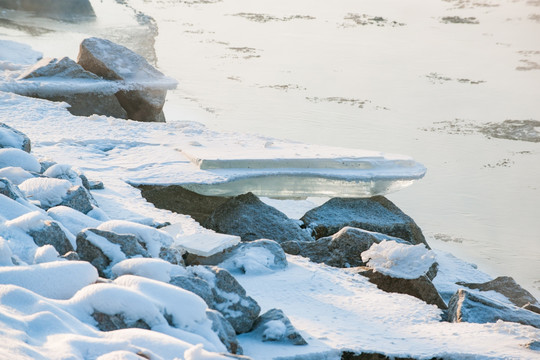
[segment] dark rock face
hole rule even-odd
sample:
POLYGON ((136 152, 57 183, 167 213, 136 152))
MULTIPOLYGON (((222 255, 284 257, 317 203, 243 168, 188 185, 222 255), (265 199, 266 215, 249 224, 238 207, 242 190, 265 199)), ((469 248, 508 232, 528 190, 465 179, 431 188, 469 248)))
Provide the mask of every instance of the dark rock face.
POLYGON ((182 214, 189 215, 199 223, 203 223, 214 211, 218 207, 229 199, 228 197, 206 196, 195 193, 177 185, 166 186, 152 185, 140 185, 136 187, 141 191, 142 196, 148 201, 152 203, 159 208, 165 209, 182 214))
POLYGON ((41 246, 49 244, 53 246, 59 254, 63 255, 70 252, 74 250, 71 243, 63 231, 60 227, 56 222, 48 220, 44 222, 43 227, 37 230, 33 230, 28 233, 33 239, 37 246, 41 246))
POLYGON ((459 289, 456 293, 450 300, 448 308, 448 321, 453 322, 488 323, 493 323, 499 320, 511 322, 515 322, 540 328, 540 315, 531 311, 505 304, 488 298, 478 294, 474 294, 463 289, 459 289))
POLYGON ((413 279, 394 278, 392 277, 375 271, 369 268, 362 268, 359 274, 366 277, 380 289, 387 292, 392 292, 410 295, 426 302, 426 303, 435 305, 444 310, 448 307, 441 297, 433 284, 426 275, 413 279))
POLYGON ((362 260, 361 253, 369 249, 374 243, 378 243, 385 239, 410 244, 402 239, 392 237, 384 234, 372 232, 346 226, 334 235, 322 238, 312 242, 305 242, 285 243, 282 245, 285 251, 308 258, 312 261, 318 263, 324 263, 330 266, 343 268, 348 267, 364 266, 365 264, 362 260))
POLYGON ((522 307, 528 304, 536 305, 540 305, 531 293, 524 289, 518 284, 515 281, 512 277, 502 276, 488 282, 482 283, 469 283, 459 282, 456 284, 465 286, 471 289, 477 289, 483 291, 488 291, 493 290, 505 296, 515 305, 519 307, 522 307))
POLYGON ((23 193, 19 190, 17 186, 12 183, 9 179, 5 178, 0 178, 0 194, 6 196, 11 199, 16 200, 20 198, 25 199, 25 197, 23 193))
POLYGON ((252 332, 261 337, 262 341, 276 341, 287 342, 296 345, 307 345, 306 341, 294 327, 286 315, 279 309, 272 309, 258 317, 254 324, 252 332))
POLYGON ((228 271, 215 267, 209 266, 189 268, 192 276, 178 276, 171 279, 170 284, 181 287, 198 295, 204 300, 210 308, 219 311, 229 322, 238 334, 250 331, 254 322, 260 313, 260 308, 254 299, 246 295, 246 291, 228 271))
POLYGON ((23 133, 5 124, 0 122, 0 136, 4 131, 9 135, 4 139, 0 141, 0 148, 7 148, 12 147, 20 149, 26 152, 30 153, 31 149, 31 140, 23 133), (10 140, 16 139, 15 144, 11 141, 7 141, 7 139, 12 139, 10 140))
POLYGON ((95 14, 89 0, 0 0, 0 8, 27 11, 36 13, 36 15, 44 17, 69 21, 74 21, 83 18, 88 18, 95 17, 95 14))
POLYGON ((206 310, 207 317, 212 321, 212 329, 218 336, 220 340, 226 347, 229 352, 233 354, 243 354, 243 350, 238 342, 235 331, 231 324, 225 319, 221 313, 215 310, 206 310))
POLYGON ((97 323, 97 328, 102 331, 112 331, 121 329, 132 328, 137 328, 151 330, 150 326, 144 321, 140 319, 134 322, 127 322, 122 314, 118 314, 110 315, 100 312, 95 311, 92 316, 97 323))
POLYGON ((97 205, 91 194, 82 186, 76 186, 69 189, 61 204, 60 205, 66 206, 72 208, 85 214, 93 209, 93 205, 97 205))
POLYGON ((391 202, 381 195, 369 198, 334 198, 322 205, 307 212, 301 219, 307 227, 314 230, 316 239, 334 234, 346 226, 354 227, 370 231, 377 232, 393 236, 407 241, 413 244, 423 243, 428 246, 421 230, 414 221, 391 202))
MULTIPOLYGON (((108 80, 121 80, 136 84, 158 82, 165 78, 163 74, 153 67, 141 56, 123 46, 114 43, 108 40, 97 38, 87 38, 81 44, 77 61, 83 68, 108 80)), ((119 102, 126 112, 129 119, 143 121, 164 122, 165 120, 162 110, 165 101, 166 91, 155 86, 147 85, 140 89, 119 91, 115 95, 119 102)))
POLYGON ((298 224, 276 209, 263 203, 260 199, 251 193, 247 193, 233 198, 218 207, 202 225, 217 232, 240 236, 243 241, 250 241, 260 239, 269 239, 277 241, 279 243, 290 240, 305 241, 311 241, 313 240, 298 224))
POLYGON ((120 248, 127 258, 137 256, 150 257, 146 250, 144 248, 139 242, 135 236, 124 234, 117 234, 112 232, 95 229, 85 229, 77 235, 76 241, 77 247, 77 252, 81 260, 88 261, 97 269, 100 276, 107 278, 105 271, 113 260, 98 246, 95 245, 89 238, 94 236, 98 236, 102 238, 101 240, 114 244, 120 245, 120 248))

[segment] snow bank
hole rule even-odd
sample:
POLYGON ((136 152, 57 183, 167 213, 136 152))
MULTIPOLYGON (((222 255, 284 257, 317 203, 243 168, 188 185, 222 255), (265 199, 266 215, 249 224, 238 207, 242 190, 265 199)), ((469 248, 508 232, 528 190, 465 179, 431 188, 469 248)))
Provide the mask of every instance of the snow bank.
POLYGON ((134 235, 144 243, 147 250, 152 257, 159 257, 159 254, 162 247, 170 247, 173 242, 173 238, 167 233, 149 226, 123 220, 110 220, 99 225, 96 229, 114 232, 120 234, 130 234, 134 235))
POLYGON ((72 185, 69 181, 61 179, 47 178, 33 178, 25 181, 19 185, 19 189, 23 192, 28 199, 39 201, 42 206, 50 207, 61 203, 64 196, 66 196, 67 192, 72 185))
POLYGON ((60 262, 52 262, 41 264, 25 266, 7 267, 0 267, 0 284, 10 284, 20 286, 48 298, 57 299, 69 299, 78 291, 84 287, 96 281, 98 277, 97 270, 90 264, 86 262, 76 261, 64 261, 60 262))
POLYGON ((14 148, 2 148, 0 151, 0 168, 9 167, 20 167, 28 171, 37 172, 41 172, 41 166, 38 160, 32 155, 22 150, 14 148))
POLYGON ((86 228, 97 228, 102 222, 73 209, 65 206, 56 206, 47 210, 47 213, 50 217, 59 222, 73 234, 76 235, 81 231, 86 228))
POLYGON ((369 266, 382 273, 396 278, 413 279, 417 278, 425 274, 429 269, 435 260, 435 256, 433 252, 427 249, 424 244, 412 245, 403 244, 392 241, 383 240, 381 243, 375 243, 367 250, 361 254, 363 260, 369 266))
POLYGON ((150 258, 132 258, 121 261, 111 268, 111 271, 114 277, 119 277, 123 275, 135 275, 163 282, 169 282, 172 276, 185 275, 186 271, 182 266, 174 265, 162 259, 150 258))
POLYGON ((9 167, 0 168, 0 177, 6 178, 10 180, 13 184, 18 185, 26 180, 34 177, 32 174, 25 170, 20 167, 7 166, 9 167))

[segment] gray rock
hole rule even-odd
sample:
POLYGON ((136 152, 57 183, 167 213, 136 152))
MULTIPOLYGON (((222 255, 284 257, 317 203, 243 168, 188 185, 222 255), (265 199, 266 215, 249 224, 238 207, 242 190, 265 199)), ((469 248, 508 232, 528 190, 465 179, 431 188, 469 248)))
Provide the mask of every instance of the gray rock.
POLYGON ((531 341, 523 346, 531 350, 538 351, 540 351, 540 341, 531 341))
POLYGON ((380 289, 387 292, 391 292, 405 294, 415 297, 426 302, 426 303, 435 305, 443 310, 447 309, 447 305, 443 300, 435 287, 428 277, 424 275, 415 279, 394 278, 379 272, 377 272, 370 268, 362 267, 358 273, 366 277, 380 289))
POLYGON ((79 261, 80 259, 78 253, 74 251, 70 251, 61 256, 61 258, 63 258, 70 261, 79 261))
POLYGON ((250 242, 243 242, 234 247, 225 250, 221 252, 208 257, 205 257, 188 253, 185 260, 187 265, 218 265, 230 271, 238 269, 246 273, 246 271, 240 258, 244 256, 254 249, 265 249, 274 258, 269 264, 260 264, 270 269, 284 269, 288 265, 285 253, 280 245, 273 240, 261 239, 250 242), (235 259, 240 261, 236 262, 235 263, 235 259))
POLYGON ((448 307, 448 321, 453 322, 486 323, 493 323, 499 320, 510 322, 514 322, 535 327, 540 329, 540 315, 530 311, 517 307, 499 302, 478 294, 474 294, 463 289, 459 289, 450 300, 448 307))
POLYGON ((97 204, 90 193, 82 186, 78 185, 70 188, 65 196, 62 201, 61 205, 69 207, 86 214, 92 210, 97 204))
POLYGON ((96 326, 99 330, 104 331, 112 331, 121 329, 132 328, 137 328, 151 330, 150 326, 143 320, 139 319, 135 321, 128 322, 122 314, 118 314, 110 315, 100 312, 95 311, 92 315, 97 324, 96 326))
POLYGON ((348 226, 389 235, 405 240, 413 244, 423 243, 428 246, 421 230, 412 218, 403 213, 399 208, 383 196, 375 196, 370 198, 333 198, 322 205, 307 212, 301 219, 307 227, 313 229, 316 238, 325 237, 336 233, 343 228, 348 226))
POLYGON ((184 265, 183 254, 181 251, 175 248, 168 248, 162 247, 159 254, 159 258, 164 260, 172 264, 177 265, 184 265))
POLYGON ((332 236, 321 238, 312 242, 304 242, 284 243, 283 246, 285 251, 295 255, 300 255, 308 258, 312 261, 318 263, 324 263, 330 266, 343 268, 361 266, 365 265, 361 257, 361 253, 369 249, 374 243, 378 243, 384 240, 392 240, 400 243, 411 244, 403 240, 383 234, 346 226, 332 236))
POLYGON ((77 252, 81 260, 88 261, 97 269, 100 276, 108 278, 107 269, 114 259, 112 259, 98 246, 93 243, 89 238, 95 236, 99 236, 101 241, 106 241, 110 243, 120 245, 121 250, 128 259, 135 256, 150 257, 145 248, 141 245, 136 237, 132 235, 122 234, 117 234, 113 232, 106 231, 95 229, 85 229, 78 234, 76 238, 77 252))
POLYGON ((12 183, 9 179, 5 178, 0 178, 0 194, 1 194, 10 198, 14 200, 22 199, 26 199, 23 193, 19 190, 17 186, 12 183))
POLYGON ((92 18, 96 16, 89 0, 0 0, 0 8, 26 11, 33 12, 38 16, 69 21, 76 21, 82 18, 92 18))
POLYGON ((229 352, 233 354, 243 354, 243 350, 238 342, 235 331, 231 324, 226 320, 220 312, 213 310, 208 309, 206 312, 207 316, 212 322, 212 329, 218 336, 220 340, 226 347, 229 352))
POLYGON ((195 275, 196 276, 176 276, 172 277, 169 283, 194 293, 203 299, 209 307, 215 303, 214 299, 214 295, 212 291, 212 287, 209 282, 195 275))
POLYGON ((21 74, 18 78, 18 80, 31 79, 43 77, 50 77, 74 79, 89 79, 98 80, 99 76, 87 71, 74 61, 67 57, 60 59, 54 58, 44 58, 40 60, 32 67, 21 74))
POLYGON ((262 339, 262 341, 272 341, 287 342, 296 345, 307 345, 306 341, 294 327, 288 318, 283 312, 282 310, 276 309, 271 309, 259 317, 254 323, 252 332, 262 339))
POLYGON ((522 307, 528 304, 536 305, 536 306, 540 305, 534 296, 529 292, 516 283, 512 277, 502 276, 488 282, 482 283, 471 283, 459 282, 456 284, 465 286, 471 289, 477 289, 481 291, 495 291, 505 296, 515 305, 519 307, 522 307))
POLYGON ((17 148, 30 153, 31 149, 31 140, 23 133, 18 130, 11 127, 5 124, 0 122, 0 148, 17 148))
POLYGON ((108 80, 120 80, 137 84, 146 83, 141 89, 120 91, 116 95, 119 102, 126 111, 129 119, 144 121, 164 122, 165 120, 162 110, 165 100, 166 90, 150 83, 156 84, 165 79, 164 75, 148 63, 144 58, 125 47, 105 39, 95 38, 87 38, 81 44, 77 61, 83 68, 108 80))
POLYGON ((228 197, 208 196, 201 195, 183 188, 178 185, 163 186, 155 185, 140 185, 136 187, 141 191, 141 195, 148 201, 154 204, 156 207, 169 210, 181 214, 190 215, 193 219, 202 224, 214 211, 218 207, 231 198, 228 197))
POLYGON ((277 241, 279 243, 292 240, 303 241, 312 241, 313 239, 294 221, 290 219, 284 214, 276 209, 264 203, 256 196, 251 193, 248 193, 232 198, 217 208, 202 225, 217 232, 240 236, 243 241, 250 241, 260 239, 269 239, 277 241))
POLYGON ((64 232, 58 224, 54 221, 46 220, 41 228, 34 230, 29 231, 28 233, 33 239, 37 246, 41 246, 49 244, 53 246, 59 254, 65 254, 70 252, 74 250, 71 243, 64 232))

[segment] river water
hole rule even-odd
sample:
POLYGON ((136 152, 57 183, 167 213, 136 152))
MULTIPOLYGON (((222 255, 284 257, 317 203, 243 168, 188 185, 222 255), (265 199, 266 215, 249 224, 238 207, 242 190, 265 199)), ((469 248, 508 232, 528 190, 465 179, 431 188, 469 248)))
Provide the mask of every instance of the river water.
MULTIPOLYGON (((155 39, 156 64, 163 72, 179 81, 178 89, 169 93, 165 109, 167 121, 197 120, 216 130, 254 133, 305 142, 405 154, 412 156, 428 168, 426 177, 412 186, 388 197, 418 222, 433 248, 447 250, 474 263, 493 275, 510 275, 535 295, 540 296, 540 39, 540 1, 396 0, 221 0, 127 0, 126 5, 155 19, 159 33, 155 39)), ((76 59, 77 47, 73 48, 85 31, 118 41, 129 35, 117 31, 130 22, 129 12, 118 11, 118 2, 92 1, 98 17, 97 23, 70 34, 61 45, 53 34, 30 39, 34 47, 46 53, 48 48, 76 59)))

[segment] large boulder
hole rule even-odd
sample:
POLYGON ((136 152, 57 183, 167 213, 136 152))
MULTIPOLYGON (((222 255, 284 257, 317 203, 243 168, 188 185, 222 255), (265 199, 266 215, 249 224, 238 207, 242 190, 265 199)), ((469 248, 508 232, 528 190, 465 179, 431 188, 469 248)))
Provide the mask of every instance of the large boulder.
POLYGON ((196 266, 187 268, 189 273, 186 275, 171 277, 170 284, 183 288, 200 296, 207 304, 209 308, 220 312, 230 323, 235 330, 237 334, 248 332, 252 327, 260 312, 260 308, 256 301, 247 295, 245 290, 231 274, 227 270, 211 266, 196 266))
POLYGON ((239 343, 237 339, 235 330, 229 322, 225 318, 221 313, 215 310, 208 309, 206 312, 207 316, 212 322, 212 329, 218 336, 220 340, 226 347, 229 352, 233 354, 243 354, 243 350, 239 343))
POLYGON ((493 323, 499 320, 510 322, 514 322, 535 327, 540 329, 540 315, 534 312, 510 305, 491 299, 479 294, 460 289, 454 295, 450 300, 448 307, 448 321, 453 322, 488 323, 493 323))
POLYGON ((33 12, 38 16, 69 21, 76 21, 82 18, 92 18, 96 16, 89 0, 0 0, 0 8, 33 12))
POLYGON ((83 68, 108 80, 119 80, 134 85, 134 89, 119 90, 115 95, 121 105, 125 110, 129 119, 143 121, 164 122, 165 118, 162 110, 166 96, 167 78, 160 72, 148 63, 144 58, 125 47, 105 39, 95 38, 86 38, 81 44, 77 61, 83 68))
POLYGON ((535 297, 529 292, 516 283, 512 277, 502 276, 488 282, 482 283, 472 283, 458 282, 457 284, 467 287, 470 289, 477 289, 481 291, 495 291, 505 296, 515 305, 519 307, 522 307, 526 305, 534 305, 538 306, 540 305, 535 297))
POLYGON ((240 236, 243 241, 250 241, 260 239, 269 239, 277 241, 279 243, 292 240, 303 241, 312 241, 313 239, 309 236, 305 230, 301 229, 297 222, 290 219, 284 214, 276 209, 262 202, 258 197, 251 193, 248 193, 232 198, 218 207, 202 225, 217 232, 227 234, 240 236))
POLYGON ((369 198, 335 198, 331 199, 322 205, 307 212, 301 219, 305 226, 313 230, 316 238, 320 238, 334 234, 346 226, 354 227, 370 231, 377 232, 393 236, 407 241, 413 244, 427 244, 421 230, 411 217, 405 214, 395 205, 383 196, 376 196, 369 198))
POLYGON ((0 122, 0 148, 17 148, 29 153, 31 150, 31 140, 23 133, 5 124, 0 122))
POLYGON ((288 242, 282 244, 284 250, 289 253, 309 258, 312 261, 318 263, 324 263, 330 266, 344 268, 360 266, 366 265, 362 260, 361 253, 369 249, 374 243, 378 243, 384 240, 392 240, 397 242, 411 244, 403 240, 383 234, 346 226, 334 235, 328 237, 320 238, 312 242, 288 242))
POLYGON ((193 219, 202 224, 214 211, 217 207, 221 205, 229 199, 229 197, 209 196, 204 196, 186 189, 181 186, 177 185, 162 186, 158 185, 138 185, 137 188, 141 191, 141 195, 148 201, 152 203, 158 208, 165 209, 181 214, 190 215, 193 219))
POLYGON ((294 327, 287 316, 279 309, 272 309, 258 317, 253 326, 252 333, 254 334, 263 341, 273 341, 290 343, 294 345, 307 345, 307 343, 301 335, 294 327))
POLYGON ((70 188, 67 192, 62 201, 59 205, 66 206, 85 214, 93 210, 94 206, 98 206, 96 202, 90 193, 82 185, 78 185, 70 188))
POLYGON ((366 267, 362 267, 358 273, 368 278, 370 282, 376 285, 380 289, 387 292, 392 292, 410 295, 424 301, 429 304, 435 305, 443 310, 447 309, 447 305, 441 297, 434 285, 426 275, 413 279, 396 278, 382 273, 366 267))

